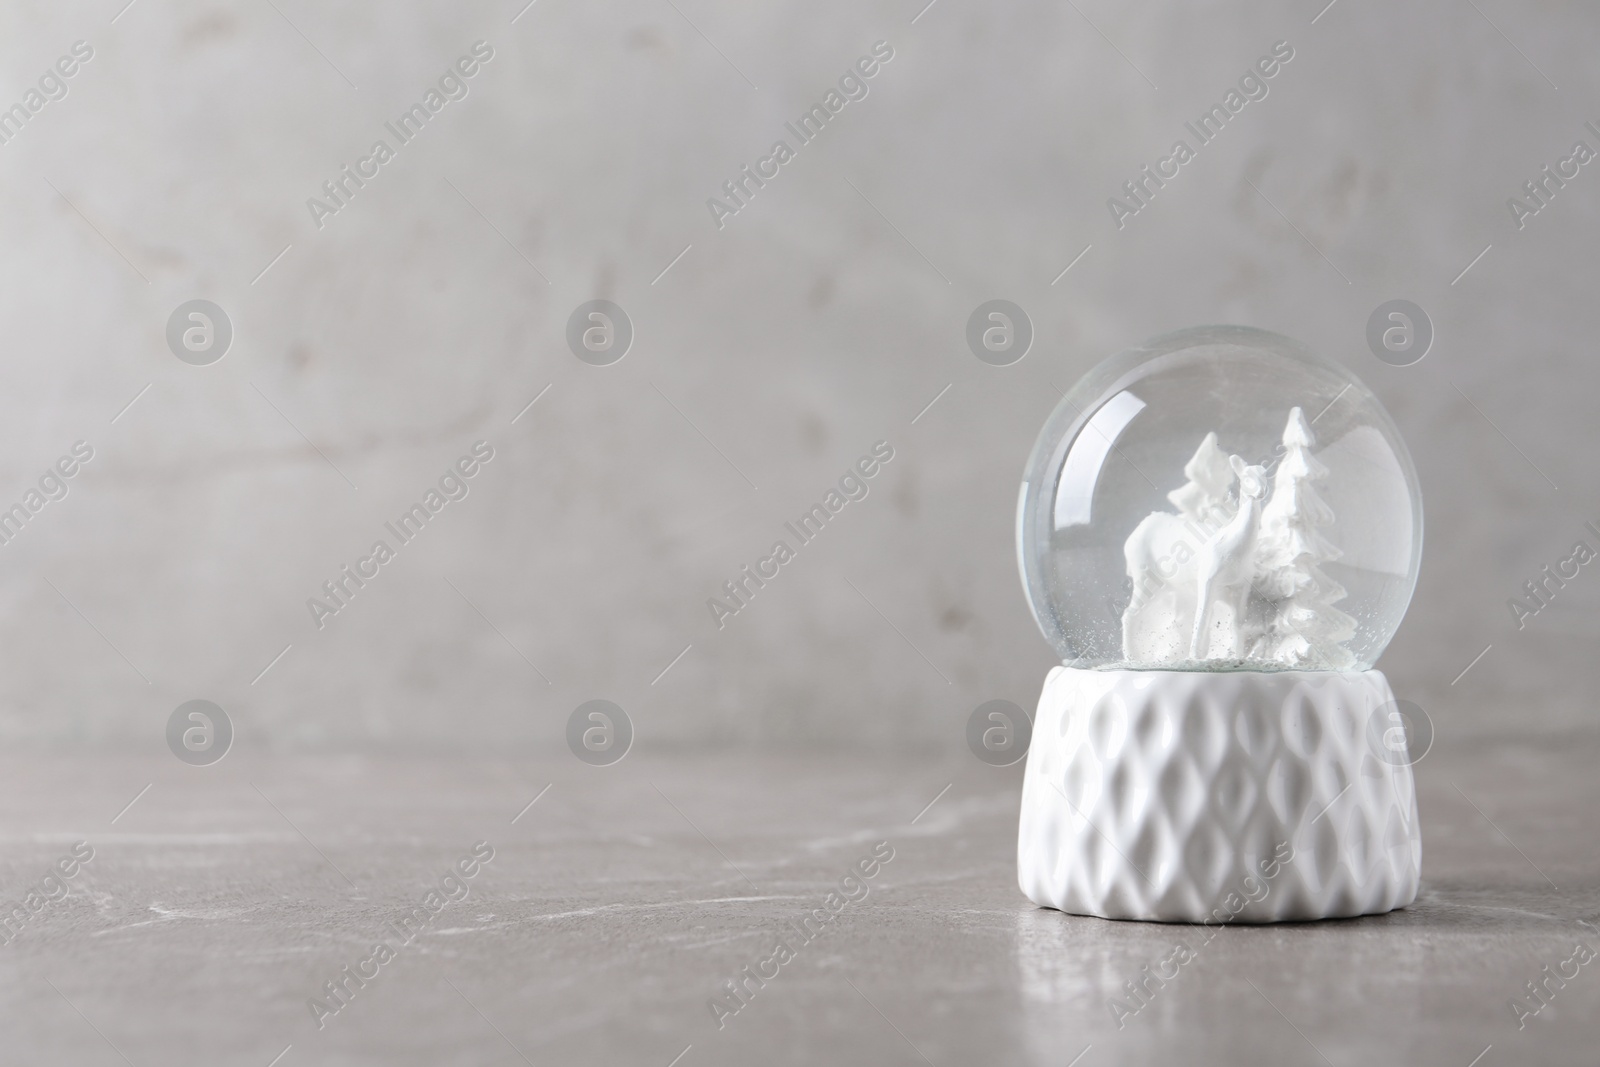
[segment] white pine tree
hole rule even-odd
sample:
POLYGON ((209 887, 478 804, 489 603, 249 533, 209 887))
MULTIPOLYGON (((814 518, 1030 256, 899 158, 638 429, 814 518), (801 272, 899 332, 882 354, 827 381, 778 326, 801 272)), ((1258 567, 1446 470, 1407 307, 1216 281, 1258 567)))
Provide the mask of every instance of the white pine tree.
POLYGON ((1184 467, 1184 474, 1189 480, 1185 485, 1169 493, 1168 500, 1178 509, 1181 516, 1206 528, 1218 526, 1231 517, 1228 494, 1235 476, 1229 463, 1228 454, 1218 447, 1216 432, 1209 432, 1184 467))
POLYGON ((1354 655, 1343 645, 1355 632, 1355 619, 1333 606, 1347 595, 1347 591, 1322 571, 1320 565, 1339 558, 1341 551, 1317 531, 1333 522, 1335 514, 1314 488, 1329 472, 1310 452, 1316 441, 1300 407, 1291 410, 1283 436, 1284 454, 1275 473, 1271 498, 1262 510, 1260 544, 1261 571, 1256 590, 1273 604, 1266 632, 1258 639, 1253 654, 1293 668, 1346 669, 1354 664, 1354 655))

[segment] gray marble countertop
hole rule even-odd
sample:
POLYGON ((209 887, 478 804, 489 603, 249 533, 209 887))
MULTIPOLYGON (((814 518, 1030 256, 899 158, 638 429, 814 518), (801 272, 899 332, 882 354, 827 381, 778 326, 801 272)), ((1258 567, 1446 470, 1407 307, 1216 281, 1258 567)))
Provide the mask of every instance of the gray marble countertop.
POLYGON ((745 1063, 1118 1064, 1594 1064, 1599 1056, 1600 965, 1583 965, 1520 1030, 1510 1002, 1600 937, 1576 921, 1600 919, 1600 852, 1595 836, 1600 738, 1572 735, 1438 748, 1418 768, 1424 828, 1424 887, 1416 905, 1383 918, 1213 930, 1071 917, 1032 906, 1015 887, 1014 847, 1021 767, 849 757, 665 756, 641 751, 606 769, 563 760, 394 756, 288 757, 241 752, 205 769, 153 757, 11 754, 0 777, 6 843, 0 863, 6 902, 60 897, 20 920, 0 955, 8 1063, 398 1064, 627 1063, 658 1067, 745 1063), (884 841, 893 854, 808 944, 792 929, 884 841), (1109 1002, 1182 941, 1195 957, 1119 1027, 1109 1002), (710 1005, 745 967, 778 972, 720 1018, 710 1005), (94 851, 69 879, 46 881, 74 848, 94 851), (785 931, 794 957, 767 964, 785 931), (424 907, 408 944, 396 929, 424 907), (345 980, 342 1006, 323 984, 345 980))

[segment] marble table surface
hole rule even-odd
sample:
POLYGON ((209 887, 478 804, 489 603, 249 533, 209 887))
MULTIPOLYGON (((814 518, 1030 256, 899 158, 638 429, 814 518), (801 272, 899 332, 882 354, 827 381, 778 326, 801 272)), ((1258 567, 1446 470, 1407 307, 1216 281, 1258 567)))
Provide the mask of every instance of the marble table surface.
POLYGON ((634 752, 613 767, 514 754, 329 756, 236 752, 212 767, 187 767, 167 755, 11 751, 0 774, 0 890, 15 913, 0 952, 4 1062, 95 1064, 641 1064, 1074 1064, 1593 1065, 1600 1057, 1600 964, 1571 963, 1600 936, 1577 921, 1600 922, 1599 737, 1588 734, 1439 745, 1417 768, 1424 830, 1423 890, 1415 906, 1381 918, 1221 930, 1076 918, 1032 906, 1015 887, 1015 831, 1021 769, 935 759, 634 752), (1194 957, 1132 1014, 1117 1019, 1112 1000, 1183 941, 1194 957), (1548 1004, 1521 1019, 1511 1004, 1544 980, 1548 1004), (820 907, 830 919, 807 939, 795 927, 820 907), (741 1002, 726 991, 748 966, 752 977, 741 1002))

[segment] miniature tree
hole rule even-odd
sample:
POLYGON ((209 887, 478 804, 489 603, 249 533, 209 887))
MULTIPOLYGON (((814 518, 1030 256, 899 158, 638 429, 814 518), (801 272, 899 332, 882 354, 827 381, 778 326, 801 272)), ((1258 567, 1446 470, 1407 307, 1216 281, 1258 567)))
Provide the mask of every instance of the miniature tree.
POLYGON ((1179 514, 1157 511, 1143 519, 1124 544, 1124 556, 1133 593, 1122 617, 1124 654, 1129 660, 1148 659, 1169 662, 1183 659, 1188 649, 1195 608, 1195 584, 1193 561, 1201 546, 1233 517, 1236 507, 1228 495, 1235 476, 1228 454, 1218 446, 1216 433, 1208 433, 1183 469, 1189 482, 1166 495, 1179 514))
POLYGON ((1345 588, 1322 572, 1321 566, 1343 554, 1318 531, 1334 521, 1334 513, 1314 488, 1329 472, 1310 452, 1316 440, 1299 406, 1291 410, 1283 436, 1284 453, 1274 477, 1271 498, 1262 510, 1259 556, 1260 568, 1256 591, 1273 604, 1265 631, 1256 641, 1251 658, 1263 658, 1292 668, 1347 669, 1354 664, 1354 655, 1342 644, 1355 633, 1355 620, 1332 605, 1347 596, 1345 588))
POLYGON ((1235 476, 1226 453, 1218 446, 1216 432, 1209 432, 1184 467, 1184 474, 1189 480, 1185 485, 1169 493, 1167 498, 1178 510, 1181 516, 1208 529, 1219 525, 1229 518, 1232 510, 1228 495, 1235 476))

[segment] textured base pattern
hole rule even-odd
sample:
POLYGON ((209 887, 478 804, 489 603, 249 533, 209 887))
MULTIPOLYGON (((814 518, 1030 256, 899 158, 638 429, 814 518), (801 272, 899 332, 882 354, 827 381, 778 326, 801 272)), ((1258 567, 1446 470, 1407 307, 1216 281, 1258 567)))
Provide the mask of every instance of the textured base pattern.
POLYGON ((1382 672, 1232 672, 1101 671, 1056 667, 1046 679, 1033 729, 1023 788, 1018 847, 1020 889, 1037 905, 1106 918, 1183 922, 1273 922, 1383 913, 1412 903, 1418 890, 1421 845, 1412 772, 1403 747, 1376 717, 1394 697, 1382 672))

